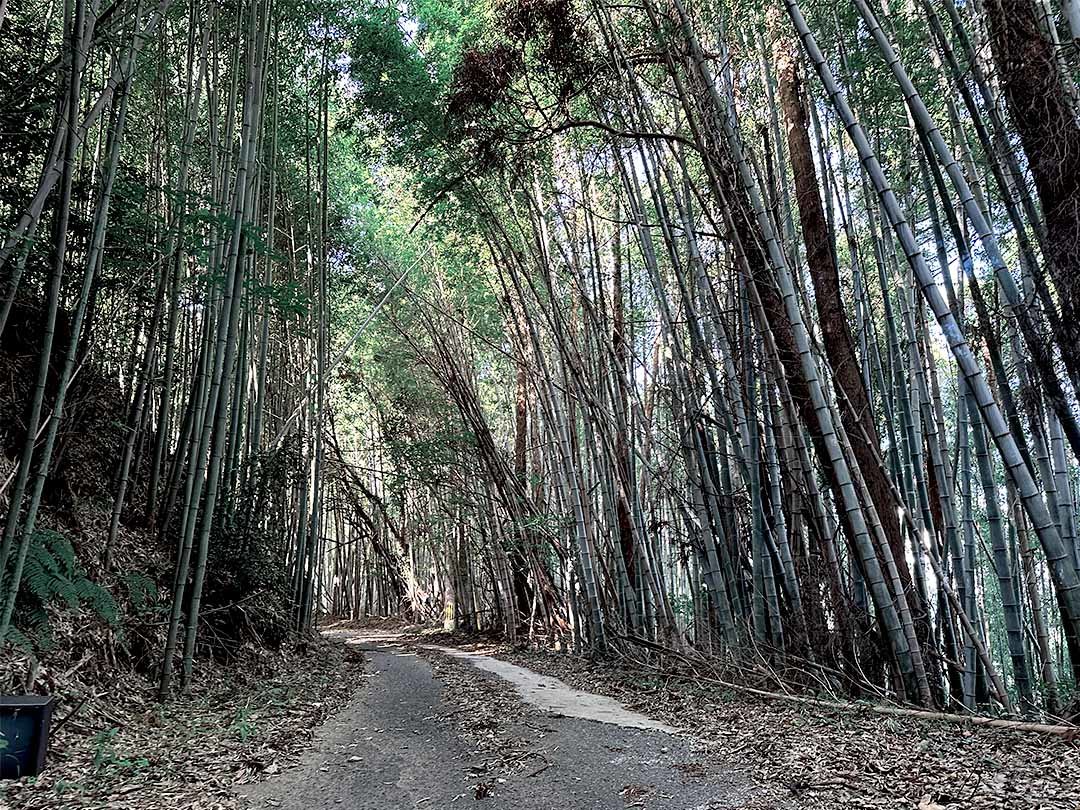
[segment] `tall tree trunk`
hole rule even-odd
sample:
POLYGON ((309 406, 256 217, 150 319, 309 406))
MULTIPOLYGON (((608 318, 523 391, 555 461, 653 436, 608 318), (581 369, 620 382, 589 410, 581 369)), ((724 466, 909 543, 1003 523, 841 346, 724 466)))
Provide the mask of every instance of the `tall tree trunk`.
POLYGON ((991 44, 1013 123, 1020 137, 1042 206, 1047 236, 1049 271, 1057 292, 1064 336, 1060 351, 1074 379, 1080 376, 1080 124, 1060 70, 1054 47, 1043 31, 1033 0, 986 0, 986 20, 991 36, 991 44))
MULTIPOLYGON (((880 439, 874 417, 874 412, 849 327, 849 318, 842 301, 837 259, 821 199, 809 133, 809 120, 803 95, 795 43, 787 37, 780 37, 775 44, 774 56, 777 66, 780 101, 787 124, 786 134, 803 237, 825 351, 838 392, 841 419, 882 525, 905 589, 910 590, 911 580, 901 528, 886 471, 880 457, 880 439)), ((779 27, 775 15, 770 13, 770 24, 775 29, 779 27)))

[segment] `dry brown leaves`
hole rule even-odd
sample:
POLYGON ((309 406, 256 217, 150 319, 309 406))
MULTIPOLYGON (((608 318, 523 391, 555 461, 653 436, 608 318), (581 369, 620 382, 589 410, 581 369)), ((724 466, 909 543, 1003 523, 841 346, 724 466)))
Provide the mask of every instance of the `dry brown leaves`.
POLYGON ((1080 744, 1028 734, 843 711, 830 711, 756 699, 718 688, 626 668, 605 667, 555 654, 503 651, 500 657, 562 679, 576 687, 612 696, 632 708, 692 732, 708 744, 712 767, 736 767, 749 773, 780 804, 802 808, 872 808, 939 810, 1080 810, 1080 744))
POLYGON ((300 754, 314 727, 347 699, 361 681, 362 656, 342 645, 319 641, 301 655, 252 651, 234 666, 196 671, 194 695, 161 706, 154 699, 154 684, 135 674, 120 675, 110 684, 79 682, 72 673, 53 723, 62 723, 52 740, 47 771, 40 777, 7 784, 4 796, 12 808, 31 810, 72 810, 76 808, 106 808, 116 810, 215 810, 242 806, 231 785, 254 781, 283 768, 300 754))
POLYGON ((514 774, 538 775, 550 766, 548 760, 520 737, 520 726, 531 724, 539 715, 537 711, 523 703, 512 685, 501 679, 483 675, 472 665, 418 647, 417 652, 429 662, 436 678, 446 684, 446 693, 453 708, 440 719, 452 724, 461 736, 472 748, 479 762, 470 769, 477 781, 473 788, 477 796, 489 793, 493 786, 514 774))

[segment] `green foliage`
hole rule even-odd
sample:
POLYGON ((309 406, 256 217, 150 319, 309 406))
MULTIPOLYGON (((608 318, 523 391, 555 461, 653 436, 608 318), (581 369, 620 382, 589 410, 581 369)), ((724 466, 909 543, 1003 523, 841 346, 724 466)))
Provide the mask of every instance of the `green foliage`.
POLYGON ((438 142, 444 134, 443 120, 437 104, 440 90, 415 47, 407 43, 402 27, 405 22, 397 5, 384 6, 372 3, 359 10, 351 22, 350 72, 364 120, 381 131, 394 134, 398 142, 386 144, 395 157, 403 158, 416 149, 425 149, 438 142))
MULTIPOLYGON (((107 278, 120 289, 131 288, 129 293, 144 302, 150 299, 154 285, 154 276, 143 270, 161 259, 159 252, 146 237, 147 232, 155 228, 164 228, 164 223, 155 213, 154 197, 159 193, 158 187, 145 172, 123 164, 118 171, 112 193, 109 222, 105 238, 105 250, 110 259, 103 267, 107 269, 107 278)), ((77 283, 73 273, 72 283, 77 283)), ((46 241, 46 248, 52 243, 46 241)))
POLYGON ((247 289, 256 299, 260 299, 270 304, 279 316, 286 318, 292 317, 302 320, 307 318, 311 304, 310 295, 299 282, 293 281, 278 282, 271 284, 264 284, 254 281, 247 281, 247 289))
POLYGON ((238 709, 236 715, 230 724, 229 729, 229 733, 236 736, 242 743, 258 733, 258 729, 256 725, 252 720, 252 712, 249 707, 245 706, 238 709))
POLYGON ((118 732, 117 727, 111 727, 97 733, 94 737, 94 751, 92 760, 95 772, 100 773, 108 762, 115 756, 113 743, 118 732))
POLYGON ((129 572, 121 575, 121 582, 125 589, 128 599, 136 613, 142 613, 152 609, 159 597, 159 590, 155 581, 141 572, 129 572))
POLYGON ((120 755, 116 749, 116 745, 119 729, 114 726, 97 733, 93 739, 94 747, 92 762, 95 775, 100 775, 110 771, 131 772, 136 772, 148 767, 149 761, 144 758, 130 758, 120 755))
POLYGON ((20 631, 9 631, 11 640, 23 648, 48 647, 51 636, 46 608, 50 603, 59 602, 72 610, 87 610, 112 625, 119 623, 119 611, 115 599, 109 591, 88 579, 85 572, 76 559, 74 548, 66 537, 51 530, 37 530, 31 538, 24 569, 20 597, 20 631))
POLYGON ((670 599, 671 603, 671 607, 674 614, 679 617, 688 618, 694 616, 694 606, 691 598, 686 595, 673 595, 670 599))

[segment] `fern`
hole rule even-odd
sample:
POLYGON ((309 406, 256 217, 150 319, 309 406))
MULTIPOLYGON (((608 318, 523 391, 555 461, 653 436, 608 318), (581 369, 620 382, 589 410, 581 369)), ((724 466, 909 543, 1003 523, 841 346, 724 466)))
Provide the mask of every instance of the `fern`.
POLYGON ((9 627, 5 640, 10 641, 17 646, 30 653, 50 649, 53 644, 53 635, 47 612, 42 604, 35 601, 31 604, 25 605, 21 608, 18 628, 13 625, 9 627))
POLYGON ((122 575, 121 580, 126 590, 128 600, 136 612, 142 612, 151 608, 158 598, 159 592, 156 584, 151 578, 139 572, 132 572, 122 575))
POLYGON ((118 624, 120 616, 118 607, 114 597, 109 591, 85 578, 72 581, 73 589, 80 604, 86 605, 92 612, 112 625, 118 624))
POLYGON ((85 571, 78 563, 73 546, 67 538, 55 531, 39 530, 32 536, 23 571, 21 594, 23 619, 21 632, 11 628, 8 637, 18 645, 27 648, 48 646, 51 636, 45 606, 59 600, 72 610, 87 609, 113 626, 119 622, 119 611, 115 599, 109 591, 88 579, 85 571))
POLYGON ((28 652, 31 652, 49 647, 49 639, 47 633, 43 635, 29 629, 25 632, 12 625, 8 630, 4 641, 9 641, 16 647, 28 652))

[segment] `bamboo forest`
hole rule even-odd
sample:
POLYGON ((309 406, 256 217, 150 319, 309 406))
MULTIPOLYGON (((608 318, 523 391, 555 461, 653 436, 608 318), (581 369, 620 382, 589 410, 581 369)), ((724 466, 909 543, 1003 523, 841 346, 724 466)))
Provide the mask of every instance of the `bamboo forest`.
POLYGON ((0 0, 0 808, 536 808, 1080 808, 1080 0, 0 0))

